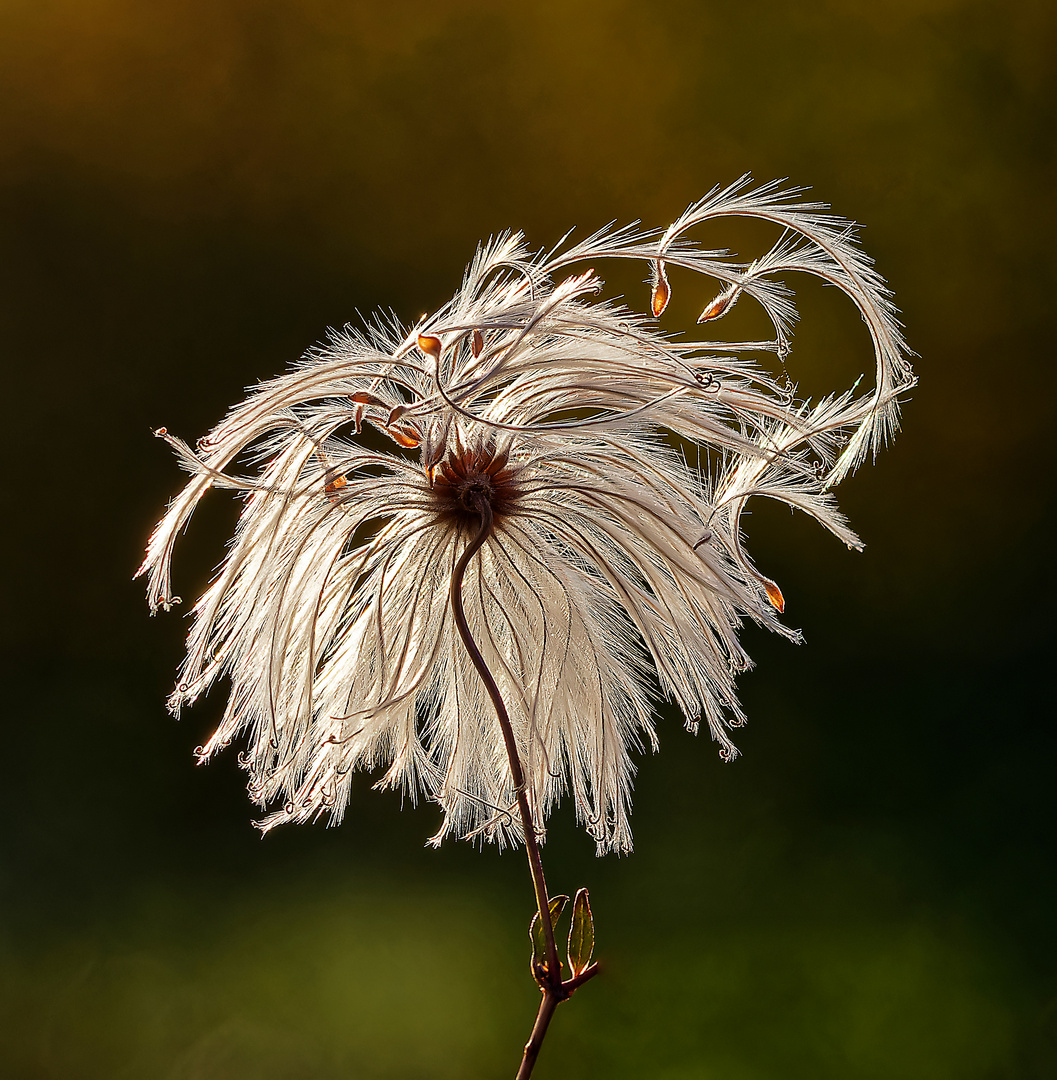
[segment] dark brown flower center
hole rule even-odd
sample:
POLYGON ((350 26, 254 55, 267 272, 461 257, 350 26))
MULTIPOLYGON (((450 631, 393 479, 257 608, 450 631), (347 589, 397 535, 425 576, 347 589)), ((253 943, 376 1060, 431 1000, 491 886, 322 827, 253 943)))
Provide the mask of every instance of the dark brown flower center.
POLYGON ((496 519, 511 510, 518 493, 513 481, 513 472, 508 466, 508 455, 483 448, 449 453, 440 463, 434 477, 432 491, 438 513, 447 518, 472 523, 478 521, 487 507, 496 519))

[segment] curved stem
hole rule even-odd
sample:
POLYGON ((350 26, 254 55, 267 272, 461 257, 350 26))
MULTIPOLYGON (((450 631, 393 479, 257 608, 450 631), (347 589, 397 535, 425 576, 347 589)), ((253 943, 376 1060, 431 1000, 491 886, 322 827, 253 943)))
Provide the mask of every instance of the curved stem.
MULTIPOLYGON (((453 569, 450 588, 450 599, 455 623, 465 647, 494 705, 505 744, 525 840, 526 851, 546 948, 546 971, 542 977, 535 973, 543 995, 536 1021, 525 1049, 516 1080, 527 1080, 530 1076, 555 1009, 589 974, 563 983, 549 907, 549 899, 533 817, 527 795, 524 772, 507 710, 497 684, 469 628, 462 601, 462 585, 467 566, 492 532, 493 513, 486 499, 481 497, 473 503, 481 519, 480 529, 468 545, 453 569)), ((593 964, 590 975, 598 968, 593 964)))
POLYGON ((524 773, 507 710, 497 685, 469 629, 462 601, 461 589, 466 567, 491 533, 493 516, 490 506, 484 498, 475 501, 475 508, 481 516, 481 529, 471 541, 454 567, 450 588, 450 599, 456 626, 465 647, 482 680, 495 708, 504 740, 525 839, 527 856, 546 944, 547 982, 561 997, 561 970, 549 912, 549 900, 533 818, 527 796, 524 773))

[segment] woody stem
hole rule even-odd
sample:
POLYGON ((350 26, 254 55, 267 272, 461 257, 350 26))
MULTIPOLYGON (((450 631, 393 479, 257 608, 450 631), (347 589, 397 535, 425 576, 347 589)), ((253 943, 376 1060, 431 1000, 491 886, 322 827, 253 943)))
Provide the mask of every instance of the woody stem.
MULTIPOLYGON (((540 1019, 546 1018, 542 1025, 535 1049, 536 1054, 554 1006, 567 995, 562 988, 561 970, 549 910, 549 898, 531 809, 527 795, 524 772, 507 710, 495 680, 470 631, 462 601, 462 585, 467 565, 484 544, 492 530, 493 518, 492 509, 485 497, 474 499, 474 509, 481 518, 480 529, 467 546, 454 567, 450 588, 450 600, 456 626, 465 647, 493 703, 503 736, 525 840, 526 852, 546 947, 547 974, 540 1019)), ((526 1060, 518 1077, 527 1077, 526 1064, 531 1072, 531 1063, 526 1060)), ((531 1047, 537 1034, 534 1028, 531 1047)))

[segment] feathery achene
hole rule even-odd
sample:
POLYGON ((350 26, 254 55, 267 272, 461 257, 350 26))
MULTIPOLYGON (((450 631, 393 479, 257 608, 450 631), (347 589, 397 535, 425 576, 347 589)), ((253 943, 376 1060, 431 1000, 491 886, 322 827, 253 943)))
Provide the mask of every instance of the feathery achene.
POLYGON ((785 635, 782 592, 756 569, 741 545, 740 518, 747 499, 760 494, 808 512, 850 547, 861 546, 836 508, 830 489, 897 430, 898 398, 914 382, 886 286, 853 240, 852 225, 773 183, 752 190, 745 179, 705 197, 662 233, 610 228, 566 248, 533 255, 519 235, 505 235, 480 248, 452 301, 410 330, 382 323, 364 333, 347 327, 287 374, 257 387, 195 448, 159 429, 192 476, 152 534, 144 564, 152 609, 171 606, 170 561, 174 541, 210 487, 238 490, 245 501, 233 543, 212 584, 197 602, 172 711, 192 702, 221 674, 231 677, 230 698, 221 725, 200 752, 202 760, 240 738, 252 799, 271 810, 260 826, 344 815, 355 770, 386 767, 382 783, 437 800, 445 814, 438 834, 515 841, 519 836, 508 760, 494 713, 454 627, 448 593, 453 566, 478 529, 480 499, 492 509, 493 529, 467 572, 462 592, 467 620, 508 707, 537 824, 566 790, 600 850, 628 850, 632 751, 655 742, 651 695, 654 679, 694 729, 702 718, 725 757, 736 754, 727 730, 742 723, 733 676, 749 664, 736 635, 744 616, 785 635), (785 361, 796 313, 780 275, 804 271, 838 287, 856 304, 869 330, 877 363, 873 388, 802 403, 751 358, 770 352, 785 361), (711 327, 742 295, 759 302, 774 328, 772 340, 680 342, 657 328, 671 293, 667 266, 712 278, 701 319, 711 327), (744 265, 685 236, 698 225, 729 215, 763 218, 783 229, 766 256, 744 265), (613 258, 644 261, 652 284, 647 316, 595 297, 603 284, 589 265, 613 258), (677 446, 715 464, 711 476, 689 466, 677 446), (392 442, 387 452, 359 436, 365 424, 392 442))

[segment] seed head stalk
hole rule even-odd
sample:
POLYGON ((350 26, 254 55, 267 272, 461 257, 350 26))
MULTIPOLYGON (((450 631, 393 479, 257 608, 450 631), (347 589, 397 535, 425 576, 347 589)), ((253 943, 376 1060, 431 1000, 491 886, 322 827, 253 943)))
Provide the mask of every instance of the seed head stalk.
POLYGON ((526 1046, 516 1080, 529 1080, 552 1016, 558 1004, 569 997, 575 988, 598 972, 596 963, 578 976, 563 983, 550 910, 549 898, 533 816, 527 795, 524 772, 508 713, 497 684, 472 635, 465 615, 461 592, 466 568, 492 532, 493 514, 489 500, 484 493, 475 491, 469 496, 470 508, 480 516, 480 528, 457 561, 452 574, 450 589, 450 600, 456 626, 462 641, 492 700, 503 736, 525 840, 526 853, 534 888, 539 918, 545 941, 546 971, 536 976, 543 996, 535 1023, 526 1046))

